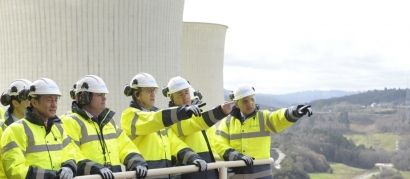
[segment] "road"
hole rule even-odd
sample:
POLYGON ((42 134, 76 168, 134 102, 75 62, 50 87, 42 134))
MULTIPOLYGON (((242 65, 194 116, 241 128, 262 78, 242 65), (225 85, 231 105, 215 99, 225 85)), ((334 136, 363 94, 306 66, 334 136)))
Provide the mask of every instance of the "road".
POLYGON ((353 178, 354 179, 370 179, 373 175, 377 175, 381 172, 373 172, 375 173, 371 173, 363 175, 353 178))

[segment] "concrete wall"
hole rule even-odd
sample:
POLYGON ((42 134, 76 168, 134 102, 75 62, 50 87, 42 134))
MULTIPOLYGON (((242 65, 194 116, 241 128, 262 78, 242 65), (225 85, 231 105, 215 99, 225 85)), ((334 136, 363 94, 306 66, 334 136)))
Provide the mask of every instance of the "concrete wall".
MULTIPOLYGON (((153 75, 161 87, 166 85, 171 76, 181 75, 181 57, 182 23, 184 0, 163 1, 159 0, 86 0, 43 0, 39 1, 29 0, 0 0, 0 91, 5 90, 11 81, 19 78, 23 78, 33 81, 42 77, 47 77, 55 80, 64 96, 60 99, 57 114, 62 114, 70 109, 71 102, 69 91, 74 83, 81 77, 88 74, 98 75, 103 78, 107 85, 110 93, 107 97, 107 106, 117 112, 116 119, 119 120, 122 110, 128 107, 130 99, 123 96, 123 89, 133 76, 140 72, 146 72, 153 75)), ((156 104, 161 108, 167 106, 167 100, 158 91, 156 104)))
POLYGON ((203 109, 210 109, 222 103, 224 99, 223 92, 223 65, 224 57, 225 35, 228 27, 224 25, 208 23, 188 22, 183 22, 182 55, 182 71, 181 76, 188 80, 194 89, 202 91, 203 99, 207 104, 203 109))

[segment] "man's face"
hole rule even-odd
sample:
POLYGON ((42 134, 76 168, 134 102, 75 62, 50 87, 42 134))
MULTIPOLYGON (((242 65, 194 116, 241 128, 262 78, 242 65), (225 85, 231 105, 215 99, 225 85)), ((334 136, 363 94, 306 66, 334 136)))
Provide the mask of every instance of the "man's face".
POLYGON ((106 102, 106 93, 93 93, 89 106, 89 109, 90 107, 92 111, 96 111, 98 115, 99 114, 106 108, 105 100, 106 102))
POLYGON ((255 95, 251 95, 246 97, 245 97, 236 101, 235 102, 236 105, 245 116, 246 116, 252 113, 256 108, 256 102, 255 95))
POLYGON ((36 113, 44 120, 55 116, 56 114, 57 108, 57 104, 59 97, 58 95, 41 95, 39 99, 37 100, 33 98, 31 100, 32 106, 33 104, 33 109, 34 113, 36 113))
POLYGON ((158 90, 157 88, 153 87, 142 87, 140 90, 139 96, 137 98, 140 103, 141 103, 140 105, 146 109, 148 109, 152 108, 155 104, 155 99, 156 93, 158 90))
POLYGON ((191 99, 189 89, 187 88, 188 89, 184 89, 174 93, 171 96, 171 98, 176 106, 189 105, 191 105, 191 99))

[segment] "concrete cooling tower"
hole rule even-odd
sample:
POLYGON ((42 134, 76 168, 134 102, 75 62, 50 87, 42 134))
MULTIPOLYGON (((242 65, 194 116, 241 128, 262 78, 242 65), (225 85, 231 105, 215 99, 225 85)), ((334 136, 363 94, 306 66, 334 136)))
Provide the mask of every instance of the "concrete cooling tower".
POLYGON ((223 74, 225 35, 228 27, 224 25, 208 23, 186 22, 183 23, 182 54, 182 77, 188 80, 195 90, 199 90, 204 95, 203 99, 207 104, 203 109, 211 109, 224 101, 223 86, 223 74))
MULTIPOLYGON (((35 1, 13 0, 0 0, 0 57, 1 61, 0 70, 0 90, 5 90, 14 79, 24 78, 33 81, 42 77, 51 78, 57 83, 63 95, 59 103, 57 114, 61 115, 70 109, 71 103, 69 92, 75 82, 85 75, 99 75, 107 85, 109 92, 106 103, 109 108, 116 112, 115 120, 119 120, 123 110, 127 108, 131 98, 124 96, 123 89, 137 73, 144 72, 152 74, 160 87, 165 86, 171 77, 183 74, 189 75, 194 73, 182 73, 181 61, 182 21, 183 16, 184 0, 163 1, 159 0, 89 0, 85 1, 77 0, 49 0, 35 1)), ((161 88, 157 94, 157 106, 162 108, 167 106, 168 100, 160 92, 161 88)), ((225 33, 222 26, 210 25, 203 32, 225 33)), ((209 76, 192 79, 196 88, 205 90, 200 80, 210 79, 209 76)), ((211 55, 207 60, 218 61, 218 69, 222 69, 222 53, 215 56, 211 55)), ((222 76, 219 76, 217 86, 221 92, 218 97, 222 99, 222 76)), ((218 46, 219 52, 223 51, 223 43, 218 46)), ((204 91, 207 97, 217 93, 208 94, 208 91, 204 91)), ((208 76, 211 71, 207 71, 208 76)), ((223 73, 218 71, 219 75, 223 73)))

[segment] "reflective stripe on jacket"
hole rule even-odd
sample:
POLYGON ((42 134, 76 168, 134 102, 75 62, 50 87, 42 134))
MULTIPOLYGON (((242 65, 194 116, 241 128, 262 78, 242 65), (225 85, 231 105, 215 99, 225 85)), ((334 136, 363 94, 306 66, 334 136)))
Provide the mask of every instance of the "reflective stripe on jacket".
POLYGON ((113 117, 115 113, 106 108, 99 116, 91 119, 85 111, 81 109, 80 110, 74 101, 73 106, 73 113, 65 116, 62 120, 64 122, 63 126, 64 128, 75 143, 78 154, 77 158, 78 162, 78 175, 97 174, 104 165, 110 165, 113 172, 121 172, 121 168, 120 164, 124 164, 127 170, 136 169, 134 168, 138 165, 148 166, 137 147, 135 146, 124 132, 116 126, 113 117))
MULTIPOLYGON (((240 121, 241 116, 238 108, 234 107, 230 115, 223 119, 216 132, 215 139, 215 147, 219 155, 224 158, 225 161, 232 160, 239 153, 259 159, 266 159, 270 157, 270 146, 271 142, 270 133, 277 133, 282 131, 294 124, 292 119, 288 120, 288 109, 284 108, 273 112, 266 110, 257 110, 246 118, 244 122, 240 121)), ((264 171, 258 171, 258 166, 254 166, 254 170, 260 172, 264 171)), ((250 174, 246 174, 247 177, 250 174)))
MULTIPOLYGON (((185 144, 192 149, 208 163, 215 162, 215 159, 213 158, 212 149, 208 148, 209 143, 209 139, 206 134, 204 130, 209 128, 222 119, 226 116, 222 111, 221 106, 218 106, 210 110, 202 113, 201 117, 193 116, 190 119, 184 120, 172 125, 171 128, 185 144)), ((205 179, 210 178, 218 178, 219 175, 217 170, 209 170, 205 172, 197 172, 182 174, 181 177, 182 179, 187 178, 205 179)))
POLYGON ((57 117, 48 119, 47 128, 46 128, 42 119, 31 111, 31 109, 27 108, 25 114, 25 118, 12 124, 4 131, 1 143, 2 149, 2 156, 3 164, 7 178, 54 178, 58 169, 64 166, 71 168, 75 176, 76 172, 75 153, 71 140, 66 134, 61 126, 57 117))
MULTIPOLYGON (((123 129, 139 149, 147 162, 150 169, 159 168, 172 167, 171 161, 174 156, 179 163, 186 164, 192 162, 200 157, 189 148, 184 142, 179 139, 173 131, 163 127, 178 121, 178 118, 184 117, 187 118, 185 112, 178 114, 178 108, 162 110, 150 109, 154 111, 142 111, 140 106, 138 104, 131 102, 131 107, 123 111, 121 119, 121 125, 123 129)), ((165 178, 169 178, 169 176, 162 176, 165 178)))

